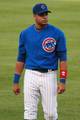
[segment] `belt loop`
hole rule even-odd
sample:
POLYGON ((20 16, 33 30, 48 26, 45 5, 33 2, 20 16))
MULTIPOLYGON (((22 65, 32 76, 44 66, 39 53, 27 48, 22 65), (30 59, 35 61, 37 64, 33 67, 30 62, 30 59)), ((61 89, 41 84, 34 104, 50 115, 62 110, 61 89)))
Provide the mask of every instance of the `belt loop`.
POLYGON ((48 72, 54 71, 52 69, 48 69, 48 72))

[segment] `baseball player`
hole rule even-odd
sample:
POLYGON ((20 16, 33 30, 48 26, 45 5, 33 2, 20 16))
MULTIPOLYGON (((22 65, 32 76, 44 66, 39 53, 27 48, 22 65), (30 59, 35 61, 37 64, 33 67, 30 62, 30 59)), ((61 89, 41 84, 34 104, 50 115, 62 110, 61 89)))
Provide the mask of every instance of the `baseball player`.
POLYGON ((37 118, 37 108, 40 95, 41 97, 43 110, 44 112, 44 119, 47 120, 58 120, 57 105, 57 93, 62 94, 65 90, 67 73, 67 53, 65 36, 63 32, 61 30, 50 24, 48 24, 48 13, 51 13, 51 11, 49 11, 47 6, 43 3, 39 3, 35 5, 32 10, 33 12, 33 16, 35 23, 24 30, 20 33, 19 42, 18 54, 17 58, 15 74, 14 75, 13 87, 13 91, 17 96, 20 92, 20 89, 19 82, 21 74, 24 68, 25 68, 24 83, 24 120, 36 120, 37 118), (57 83, 58 65, 59 63, 60 73, 60 80, 58 85, 57 83))

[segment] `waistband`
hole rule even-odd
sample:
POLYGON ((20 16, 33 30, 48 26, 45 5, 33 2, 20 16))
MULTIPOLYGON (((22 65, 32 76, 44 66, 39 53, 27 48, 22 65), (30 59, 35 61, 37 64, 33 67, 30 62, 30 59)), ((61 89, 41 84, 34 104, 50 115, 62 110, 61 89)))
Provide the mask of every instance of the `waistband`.
POLYGON ((43 73, 52 72, 50 71, 55 71, 57 69, 30 69, 36 71, 43 73))

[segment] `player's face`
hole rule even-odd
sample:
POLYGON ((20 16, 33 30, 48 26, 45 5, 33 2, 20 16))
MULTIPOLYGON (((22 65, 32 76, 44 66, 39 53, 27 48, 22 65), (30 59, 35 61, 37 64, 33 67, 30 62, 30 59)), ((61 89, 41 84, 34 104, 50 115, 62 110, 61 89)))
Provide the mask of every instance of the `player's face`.
POLYGON ((46 11, 45 13, 37 14, 39 15, 34 15, 35 22, 40 25, 46 25, 48 22, 48 13, 46 11))

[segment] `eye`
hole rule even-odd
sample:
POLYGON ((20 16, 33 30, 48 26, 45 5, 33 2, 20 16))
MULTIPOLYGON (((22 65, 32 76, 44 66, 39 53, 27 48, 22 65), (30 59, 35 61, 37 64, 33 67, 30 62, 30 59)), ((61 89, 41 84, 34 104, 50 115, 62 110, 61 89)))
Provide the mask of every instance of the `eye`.
POLYGON ((47 16, 48 14, 48 12, 43 13, 37 14, 40 16, 47 16))

